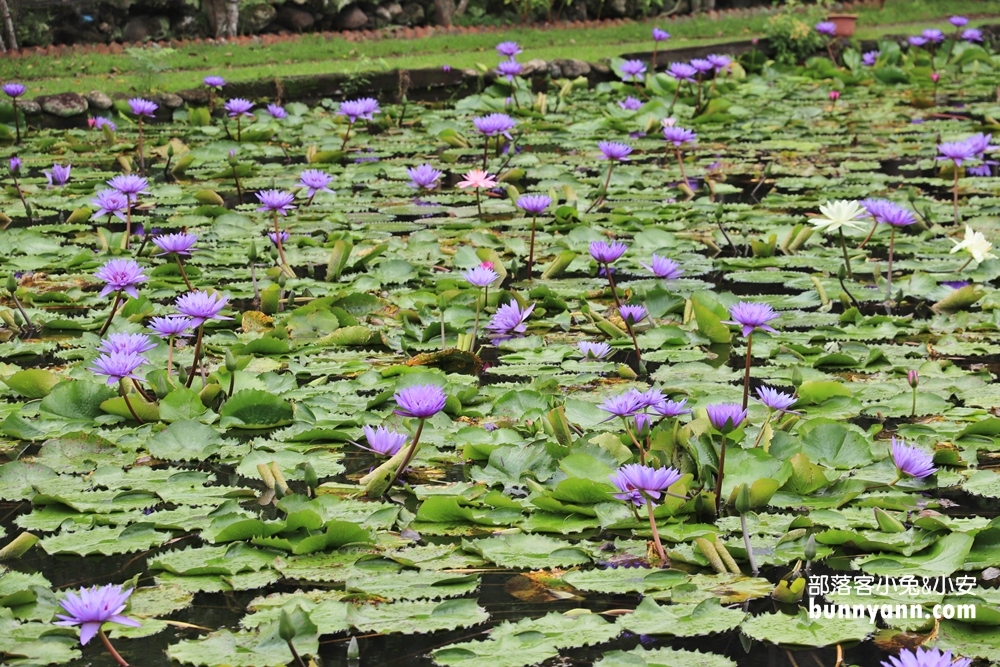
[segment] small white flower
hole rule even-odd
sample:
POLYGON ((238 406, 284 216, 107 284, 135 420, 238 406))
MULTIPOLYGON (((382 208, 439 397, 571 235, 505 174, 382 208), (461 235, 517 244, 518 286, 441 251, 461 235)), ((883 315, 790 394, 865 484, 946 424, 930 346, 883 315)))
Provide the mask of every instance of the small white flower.
POLYGON ((953 254, 963 250, 969 253, 976 262, 980 263, 988 259, 996 259, 996 256, 989 252, 993 245, 988 241, 983 233, 973 230, 970 226, 966 225, 965 232, 965 236, 962 242, 952 241, 956 245, 949 251, 953 254))
POLYGON ((671 117, 667 117, 660 120, 662 128, 673 127, 677 123, 676 119, 671 117))
POLYGON ((865 209, 855 200, 837 200, 820 206, 820 211, 824 217, 818 217, 811 220, 812 224, 816 226, 817 230, 823 232, 834 232, 845 228, 860 228, 864 226, 858 219, 866 215, 865 209))

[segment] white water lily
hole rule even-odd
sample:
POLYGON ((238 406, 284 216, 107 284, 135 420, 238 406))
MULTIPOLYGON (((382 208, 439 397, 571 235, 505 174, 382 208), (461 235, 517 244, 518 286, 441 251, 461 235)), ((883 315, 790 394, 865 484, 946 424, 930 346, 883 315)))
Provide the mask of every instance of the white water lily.
POLYGON ((996 259, 997 256, 989 252, 994 245, 987 240, 983 233, 973 230, 970 226, 966 225, 965 230, 965 236, 962 242, 953 241, 956 245, 949 251, 953 254, 962 251, 967 251, 978 264, 988 259, 996 259))
POLYGON ((812 224, 816 226, 817 230, 823 232, 834 232, 846 228, 860 228, 864 225, 858 220, 866 215, 865 209, 855 200, 836 200, 820 206, 820 211, 824 217, 818 217, 811 220, 812 224))

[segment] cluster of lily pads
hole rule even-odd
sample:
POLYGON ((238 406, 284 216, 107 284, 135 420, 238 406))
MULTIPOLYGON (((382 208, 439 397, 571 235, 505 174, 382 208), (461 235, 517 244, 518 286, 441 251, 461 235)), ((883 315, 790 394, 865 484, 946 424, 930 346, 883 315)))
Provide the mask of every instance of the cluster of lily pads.
MULTIPOLYGON (((178 110, 163 124, 149 99, 124 100, 80 130, 40 130, 24 125, 15 101, 29 88, 5 83, 14 130, 5 134, 3 342, 0 539, 0 651, 6 664, 72 664, 94 637, 122 665, 169 659, 185 664, 270 667, 341 652, 373 660, 372 634, 404 634, 435 665, 532 665, 587 646, 602 665, 732 665, 740 653, 675 649, 673 639, 737 632, 749 645, 859 657, 877 630, 884 665, 934 667, 1000 659, 1000 599, 991 583, 1000 561, 1000 522, 986 517, 1000 495, 1000 477, 989 468, 1000 448, 997 259, 991 252, 998 202, 990 133, 999 127, 993 84, 1000 59, 958 31, 947 49, 902 50, 887 40, 873 58, 849 48, 792 68, 720 55, 689 63, 616 60, 622 80, 588 89, 586 79, 553 81, 543 93, 523 78, 517 43, 501 43, 499 77, 474 96, 420 109, 363 98, 317 105, 221 98, 226 80, 207 76, 208 106, 178 110), (974 577, 967 594, 885 592, 878 604, 973 604, 976 619, 813 618, 807 584, 822 572, 900 578, 974 577), (500 576, 507 592, 554 610, 502 621, 475 596, 486 577, 500 576), (199 606, 219 592, 243 601, 231 625, 207 628, 197 622, 199 606)), ((872 601, 848 589, 825 594, 828 603, 855 605, 872 601)))

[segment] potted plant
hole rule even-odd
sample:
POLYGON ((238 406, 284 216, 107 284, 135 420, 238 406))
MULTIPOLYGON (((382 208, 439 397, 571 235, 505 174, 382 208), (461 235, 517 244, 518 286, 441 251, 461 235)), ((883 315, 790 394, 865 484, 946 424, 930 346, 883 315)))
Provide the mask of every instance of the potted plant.
POLYGON ((841 37, 849 37, 853 36, 858 15, 854 14, 829 14, 826 19, 836 25, 836 36, 841 37))

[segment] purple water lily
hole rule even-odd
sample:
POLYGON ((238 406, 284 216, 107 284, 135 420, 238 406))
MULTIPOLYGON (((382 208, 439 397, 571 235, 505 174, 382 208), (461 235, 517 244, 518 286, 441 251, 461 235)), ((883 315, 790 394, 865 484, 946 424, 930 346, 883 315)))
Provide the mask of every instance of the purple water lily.
POLYGON ((866 52, 862 55, 862 61, 863 65, 867 67, 871 67, 875 65, 878 59, 881 55, 881 50, 874 50, 866 52))
POLYGON ((527 194, 519 197, 516 202, 516 206, 527 212, 535 215, 543 213, 552 203, 552 199, 548 195, 527 194))
POLYGON ((53 164, 51 170, 43 170, 48 182, 48 187, 51 188, 64 185, 70 180, 72 165, 65 165, 53 164))
POLYGON ((378 101, 373 98, 361 98, 353 100, 347 100, 341 103, 337 114, 347 116, 349 123, 354 124, 358 119, 369 120, 373 120, 375 114, 381 111, 378 101))
POLYGON ((282 230, 276 233, 272 231, 267 233, 267 236, 271 244, 277 247, 279 244, 284 245, 290 239, 290 233, 286 230, 282 230))
POLYGON ((904 440, 892 436, 891 445, 892 457, 900 477, 905 476, 920 479, 930 476, 938 470, 933 465, 933 457, 915 446, 907 445, 904 440))
POLYGON ((301 172, 299 186, 306 188, 306 194, 310 203, 317 193, 322 192, 335 193, 328 186, 332 181, 334 177, 321 170, 315 169, 308 169, 301 172))
POLYGON ((23 96, 26 92, 26 87, 22 84, 14 82, 10 82, 2 85, 2 89, 5 94, 12 98, 17 98, 23 96))
POLYGON ((618 311, 621 317, 630 327, 644 320, 648 315, 647 309, 642 304, 626 304, 619 307, 618 311))
POLYGON ((487 287, 497 280, 499 275, 493 268, 482 265, 478 265, 462 273, 462 277, 473 286, 480 288, 487 287))
POLYGON ((580 341, 577 347, 586 360, 600 360, 609 355, 612 351, 611 346, 605 342, 580 341))
POLYGON ((505 41, 500 43, 495 47, 498 54, 509 58, 513 58, 522 52, 522 50, 516 42, 512 41, 505 41))
POLYGON ((222 89, 226 84, 225 80, 223 77, 215 75, 210 75, 203 78, 203 84, 210 88, 218 89, 222 89))
POLYGON ((254 104, 250 101, 243 98, 232 98, 227 101, 224 106, 228 116, 232 118, 241 117, 253 117, 252 111, 254 104))
POLYGON ((633 148, 627 144, 621 142, 605 141, 598 141, 598 147, 602 154, 603 159, 621 162, 628 161, 628 156, 632 153, 633 148))
POLYGON ((175 307, 179 313, 190 318, 192 328, 201 327, 207 320, 230 320, 233 318, 220 315, 221 310, 227 305, 228 297, 222 295, 217 292, 197 291, 192 291, 178 297, 175 303, 175 307))
POLYGON ((130 354, 142 354, 155 348, 156 344, 147 335, 139 333, 122 333, 109 334, 98 346, 98 351, 107 354, 121 353, 130 354))
POLYGON ((526 323, 535 306, 534 302, 523 309, 516 301, 509 301, 499 307, 485 328, 492 332, 492 341, 501 342, 525 333, 527 327, 526 323))
POLYGON ((89 369, 97 375, 107 377, 106 384, 110 386, 115 385, 125 378, 136 380, 142 380, 134 374, 141 366, 149 363, 141 354, 130 352, 114 352, 110 353, 103 353, 94 359, 93 364, 89 369))
POLYGON ((653 410, 664 417, 672 418, 691 413, 691 409, 686 407, 687 399, 682 399, 678 401, 670 400, 662 401, 652 406, 653 410))
POLYGON ((137 286, 148 280, 140 266, 133 259, 110 259, 94 273, 95 277, 106 284, 99 294, 101 298, 113 292, 123 292, 133 298, 139 298, 137 286))
POLYGON ((130 202, 136 202, 138 194, 149 194, 146 190, 148 183, 147 179, 134 174, 124 174, 118 175, 107 181, 107 185, 126 196, 130 202))
POLYGON ((747 410, 737 403, 719 403, 706 405, 706 411, 710 422, 715 429, 724 434, 727 434, 739 428, 747 418, 747 410))
POLYGON ((592 241, 589 246, 589 251, 592 257, 598 262, 602 264, 609 264, 614 262, 622 256, 627 251, 627 245, 620 241, 613 241, 609 242, 601 241, 592 241))
POLYGON ((521 64, 514 60, 501 60, 496 69, 497 74, 505 77, 507 81, 513 81, 515 77, 520 75, 523 68, 521 64))
POLYGON ((625 100, 619 100, 618 103, 619 107, 627 111, 635 111, 642 107, 642 101, 632 96, 628 96, 625 100))
POLYGON ((641 392, 632 389, 621 394, 607 398, 604 402, 596 407, 612 415, 609 419, 615 417, 624 418, 632 416, 644 408, 641 392))
POLYGON ((391 457, 397 453, 403 446, 406 442, 408 435, 394 431, 381 426, 374 429, 366 424, 363 429, 370 450, 378 454, 391 457))
MULTIPOLYGON (((962 165, 962 162, 970 160, 977 156, 977 147, 966 141, 959 142, 945 142, 938 145, 937 147, 939 154, 936 160, 952 160, 957 167, 962 165)), ((987 138, 987 146, 989 141, 987 138)))
POLYGON ((680 81, 694 82, 698 71, 695 67, 687 63, 673 62, 668 66, 667 74, 680 81))
POLYGON ((128 100, 129 106, 133 115, 141 117, 153 117, 159 105, 152 101, 140 98, 133 98, 128 100))
POLYGON ((756 389, 759 401, 770 409, 782 412, 787 412, 789 408, 798 400, 794 395, 782 392, 766 386, 763 386, 756 389))
POLYGON ((756 328, 775 334, 779 333, 767 323, 779 317, 770 305, 756 302, 740 302, 729 308, 729 313, 732 320, 721 322, 727 324, 741 326, 743 335, 748 337, 756 328))
POLYGON ((90 201, 99 209, 93 214, 93 219, 99 219, 105 216, 115 216, 122 220, 126 220, 125 211, 129 209, 129 203, 127 197, 117 190, 111 189, 105 189, 96 193, 95 198, 90 201))
POLYGON ((192 325, 192 321, 189 317, 177 315, 153 317, 148 324, 149 329, 153 331, 156 335, 162 338, 169 338, 178 336, 183 337, 187 337, 191 335, 192 325))
POLYGON ((670 34, 663 30, 658 27, 654 27, 652 30, 652 35, 653 39, 657 42, 664 41, 670 39, 670 34))
POLYGON ((686 144, 694 144, 697 140, 697 134, 691 130, 678 126, 669 126, 663 128, 663 136, 667 142, 678 148, 686 144))
POLYGON ((262 212, 269 212, 286 216, 287 212, 296 208, 292 203, 294 200, 294 195, 289 192, 272 189, 261 191, 255 194, 261 204, 256 210, 262 212))
POLYGON ((190 233, 181 232, 167 235, 160 235, 153 237, 152 242, 162 250, 158 255, 174 254, 190 256, 190 250, 198 240, 198 236, 190 233))
POLYGON ((897 657, 891 656, 881 663, 881 667, 970 667, 973 659, 953 657, 950 650, 945 651, 935 648, 927 648, 920 646, 914 650, 908 649, 902 649, 897 657))
POLYGON ((433 416, 444 409, 447 397, 443 390, 438 385, 414 385, 402 389, 395 393, 394 398, 398 407, 394 412, 400 416, 419 419, 426 419, 433 416))
POLYGON ((635 81, 633 82, 643 81, 646 70, 646 65, 640 60, 625 60, 620 67, 622 80, 626 82, 635 81))
POLYGON ((837 27, 833 22, 828 21, 824 21, 816 24, 814 27, 816 31, 820 34, 831 37, 836 35, 837 27))
POLYGON ((640 265, 652 273, 658 278, 666 280, 673 280, 678 278, 683 275, 684 271, 680 268, 678 263, 668 258, 662 257, 653 253, 650 265, 640 262, 640 265))
POLYGON ((280 120, 286 118, 288 115, 287 111, 280 104, 270 103, 266 107, 266 111, 273 119, 280 120))
POLYGON ((961 36, 963 40, 975 43, 982 43, 984 39, 981 29, 975 28, 970 28, 963 31, 961 36))
POLYGON ((60 604, 66 614, 57 614, 58 621, 53 624, 63 626, 80 626, 80 645, 85 645, 98 633, 105 622, 110 622, 132 627, 139 627, 140 623, 123 615, 128 599, 132 593, 132 589, 122 590, 121 585, 103 585, 90 588, 82 588, 76 593, 68 592, 60 604))
POLYGON ((434 168, 429 164, 424 163, 416 167, 407 168, 407 172, 411 180, 411 186, 417 189, 431 190, 436 188, 439 183, 440 178, 443 176, 443 172, 434 168))
POLYGON ((511 140, 510 130, 517 124, 509 115, 502 113, 493 113, 485 116, 473 118, 473 123, 478 131, 487 137, 493 137, 501 135, 511 140))
POLYGON ((954 15, 949 18, 950 23, 957 28, 963 27, 968 24, 969 20, 967 17, 959 15, 954 15))
POLYGON ((620 493, 613 494, 616 499, 632 502, 636 506, 640 507, 655 500, 659 500, 664 492, 681 478, 681 473, 673 468, 657 468, 633 463, 624 465, 608 477, 620 493))
POLYGON ((937 44, 943 42, 945 38, 945 36, 941 30, 932 28, 930 29, 926 29, 922 31, 922 36, 929 42, 937 44))

